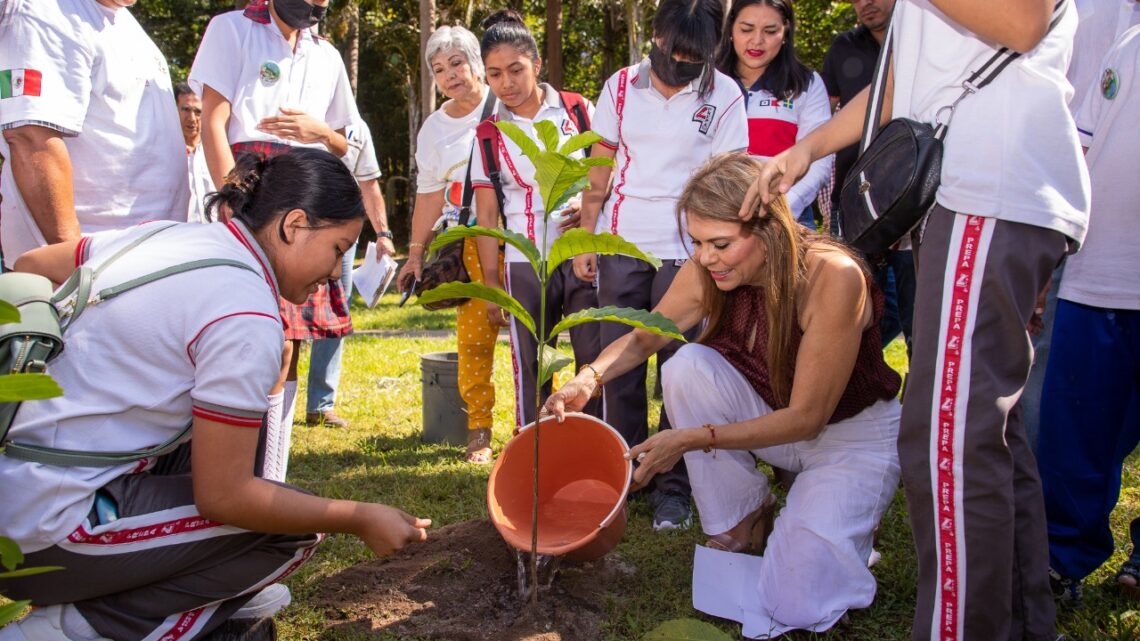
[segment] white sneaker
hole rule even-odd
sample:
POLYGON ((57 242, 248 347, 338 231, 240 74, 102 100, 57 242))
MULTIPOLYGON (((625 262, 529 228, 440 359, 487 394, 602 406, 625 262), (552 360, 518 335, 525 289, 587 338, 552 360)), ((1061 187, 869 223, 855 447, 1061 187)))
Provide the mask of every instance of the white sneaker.
POLYGON ((24 619, 13 623, 0 630, 0 641, 111 641, 98 635, 74 608, 70 603, 37 608, 33 609, 24 619), (79 625, 83 632, 70 629, 71 635, 65 634, 63 621, 66 616, 72 619, 70 628, 76 628, 76 618, 83 622, 79 625))
POLYGON ((877 549, 872 548, 867 563, 867 568, 873 568, 881 559, 881 554, 877 549))
POLYGON ((264 588, 233 615, 230 619, 262 619, 271 617, 291 603, 291 593, 286 585, 279 583, 274 583, 264 588))

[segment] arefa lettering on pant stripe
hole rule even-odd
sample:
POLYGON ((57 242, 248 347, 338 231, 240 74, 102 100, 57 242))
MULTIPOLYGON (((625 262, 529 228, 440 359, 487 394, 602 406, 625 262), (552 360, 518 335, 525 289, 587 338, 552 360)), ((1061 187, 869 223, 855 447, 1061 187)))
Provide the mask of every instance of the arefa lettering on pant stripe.
POLYGON ((95 534, 88 532, 83 524, 68 536, 68 540, 73 543, 97 545, 116 545, 154 539, 219 527, 221 523, 198 516, 194 516, 154 524, 141 527, 95 534))
POLYGON ((976 315, 980 273, 984 268, 984 261, 979 258, 987 221, 983 217, 957 215, 949 242, 949 252, 958 247, 952 263, 947 256, 946 279, 942 304, 945 322, 939 333, 939 350, 931 435, 931 459, 936 465, 931 471, 936 545, 939 561, 935 591, 931 638, 941 641, 962 641, 964 632, 965 552, 962 458, 969 385, 970 340, 976 315))

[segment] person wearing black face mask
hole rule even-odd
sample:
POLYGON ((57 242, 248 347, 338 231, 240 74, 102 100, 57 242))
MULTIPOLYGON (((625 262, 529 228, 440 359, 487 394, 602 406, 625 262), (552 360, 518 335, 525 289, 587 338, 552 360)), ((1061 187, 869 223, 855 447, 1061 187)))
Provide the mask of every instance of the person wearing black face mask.
MULTIPOLYGON (((349 148, 344 129, 358 117, 342 58, 330 43, 314 35, 311 28, 323 18, 330 0, 256 0, 243 10, 214 16, 206 30, 187 81, 203 97, 202 140, 212 180, 220 188, 240 153, 251 152, 273 157, 294 147, 315 147, 343 158, 349 148)), ((283 480, 286 472, 296 390, 296 363, 299 341, 341 337, 352 331, 345 291, 339 281, 328 280, 301 306, 281 300, 286 342, 281 377, 274 389, 269 391, 270 409, 267 419, 265 457, 259 466, 265 479, 283 480)), ((330 407, 325 423, 335 423, 330 407)))
MULTIPOLYGON (((617 233, 663 260, 660 270, 630 257, 582 255, 574 259, 574 274, 583 281, 597 280, 599 304, 648 309, 655 307, 690 254, 688 238, 679 236, 674 220, 676 202, 692 172, 714 154, 745 149, 748 143, 747 125, 742 98, 732 79, 715 70, 713 61, 724 15, 722 0, 662 0, 655 15, 653 46, 646 59, 613 75, 607 82, 597 103, 592 129, 604 139, 593 147, 592 155, 614 158, 617 166, 591 168, 589 188, 584 192, 580 225, 589 231, 617 233)), ((605 417, 633 447, 648 436, 646 369, 644 364, 611 380, 603 372, 605 417)), ((654 508, 654 529, 687 527, 691 519, 689 484, 683 461, 670 470, 656 476, 649 491, 654 508)), ((622 324, 601 324, 602 345, 609 345, 630 330, 622 324)), ((681 345, 677 341, 658 351, 658 365, 662 366, 681 345)), ((669 415, 662 411, 660 429, 670 428, 669 415)))

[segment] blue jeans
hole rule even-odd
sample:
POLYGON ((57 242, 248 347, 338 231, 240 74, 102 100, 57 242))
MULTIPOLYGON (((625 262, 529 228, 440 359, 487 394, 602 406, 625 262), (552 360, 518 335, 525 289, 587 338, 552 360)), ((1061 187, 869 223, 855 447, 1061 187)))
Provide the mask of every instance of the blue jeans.
MULTIPOLYGON (((343 352, 343 337, 314 340, 311 347, 306 408, 306 413, 315 413, 332 409, 335 404, 336 393, 340 377, 343 352)), ((342 258, 342 274, 340 280, 344 288, 347 300, 351 301, 352 287, 351 276, 356 247, 355 242, 342 258)))
POLYGON ((885 299, 884 313, 880 323, 882 344, 884 348, 901 333, 906 343, 908 359, 911 355, 912 327, 914 310, 916 277, 912 250, 890 251, 884 253, 881 259, 869 257, 870 266, 876 283, 883 292, 885 299))
POLYGON ((1036 449, 1037 439, 1040 427, 1040 408, 1042 400, 1042 392, 1051 345, 1054 320, 1058 301, 1057 296, 1064 272, 1064 261, 1053 271, 1051 287, 1047 295, 1045 310, 1042 320, 1044 326, 1040 334, 1033 339, 1034 359, 1026 385, 1019 402, 1022 408, 1022 419, 1030 446, 1036 449))

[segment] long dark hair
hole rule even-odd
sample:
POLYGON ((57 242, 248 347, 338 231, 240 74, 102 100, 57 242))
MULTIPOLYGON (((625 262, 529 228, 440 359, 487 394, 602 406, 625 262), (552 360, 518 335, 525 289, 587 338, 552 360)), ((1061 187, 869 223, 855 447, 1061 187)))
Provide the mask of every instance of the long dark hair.
POLYGON ((325 150, 310 148, 293 148, 268 160, 260 154, 250 153, 240 154, 221 189, 206 199, 207 214, 213 219, 222 205, 228 206, 234 218, 243 221, 251 230, 258 231, 292 209, 302 209, 306 214, 308 224, 314 227, 340 224, 366 217, 360 190, 355 179, 344 163, 325 150))
POLYGON ((482 21, 481 26, 485 31, 480 43, 482 58, 485 60, 489 53, 501 45, 509 45, 514 47, 520 52, 526 55, 534 62, 539 62, 539 55, 536 41, 519 13, 511 9, 502 9, 490 15, 482 21))
POLYGON ((795 50, 794 40, 795 30, 795 18, 792 0, 734 0, 729 11, 720 43, 716 63, 716 67, 723 73, 734 78, 738 77, 736 69, 738 60, 732 41, 733 27, 741 11, 750 6, 759 5, 771 7, 779 13, 784 24, 785 30, 784 42, 760 79, 760 87, 780 99, 795 98, 807 90, 812 78, 812 71, 798 57, 795 50))
POLYGON ((653 24, 653 36, 660 39, 659 49, 670 59, 675 52, 689 57, 704 64, 702 79, 699 88, 699 95, 703 97, 710 91, 715 73, 716 52, 724 21, 724 8, 721 0, 662 0, 657 9, 653 24))

